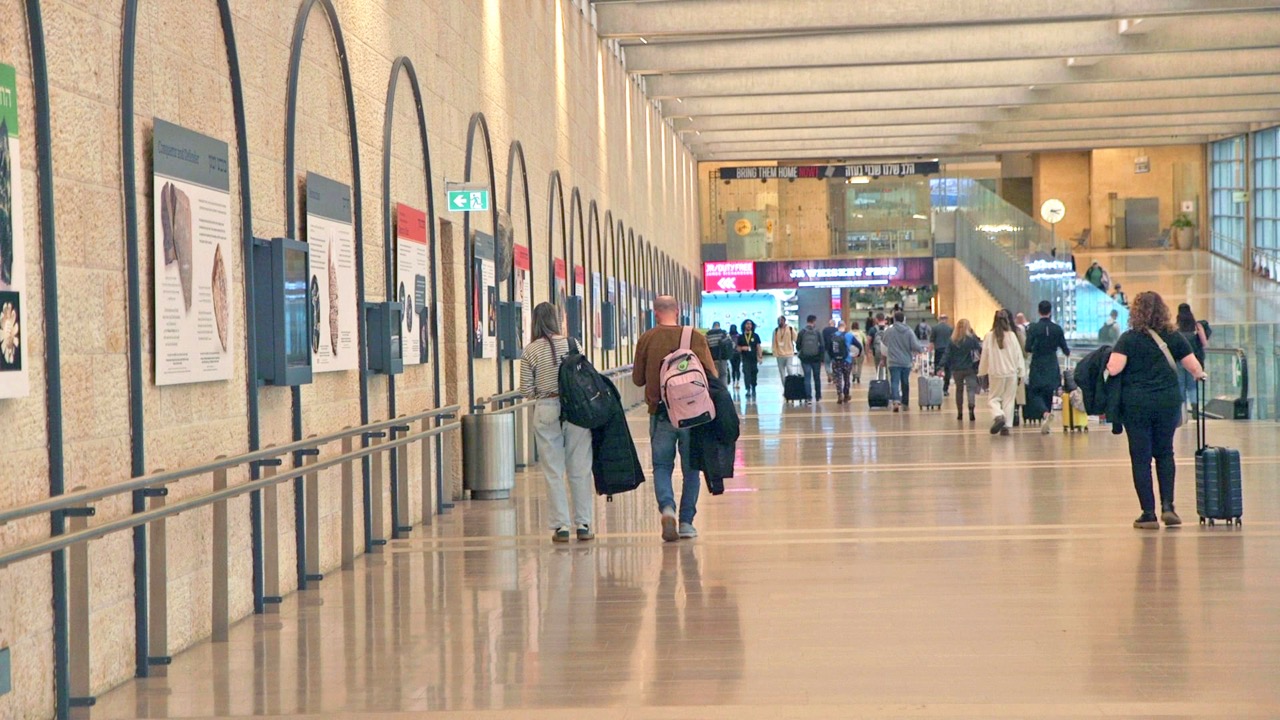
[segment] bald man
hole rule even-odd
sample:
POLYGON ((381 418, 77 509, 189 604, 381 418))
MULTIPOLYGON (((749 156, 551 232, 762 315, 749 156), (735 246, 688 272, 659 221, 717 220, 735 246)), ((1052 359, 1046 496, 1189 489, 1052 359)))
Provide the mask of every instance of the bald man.
MULTIPOLYGON (((663 295, 654 301, 655 327, 641 335, 636 347, 633 371, 633 384, 644 389, 650 415, 651 453, 654 477, 654 488, 662 524, 662 538, 667 542, 696 538, 697 532, 693 525, 700 488, 700 473, 692 464, 689 429, 676 429, 669 420, 661 399, 661 360, 680 347, 682 333, 678 303, 674 297, 663 295), (677 448, 681 459, 683 482, 678 515, 672 482, 677 448)), ((709 376, 718 376, 706 338, 696 330, 692 334, 690 347, 709 376)))

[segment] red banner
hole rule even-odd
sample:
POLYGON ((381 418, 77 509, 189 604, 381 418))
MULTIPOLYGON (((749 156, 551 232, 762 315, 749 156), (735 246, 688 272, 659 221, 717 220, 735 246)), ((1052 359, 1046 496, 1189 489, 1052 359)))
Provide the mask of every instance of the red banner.
POLYGON ((554 267, 555 277, 559 280, 564 281, 566 278, 566 265, 564 260, 560 258, 556 258, 554 261, 554 267))
POLYGON ((427 243, 426 222, 426 216, 424 212, 403 204, 397 204, 396 213, 396 233, 399 238, 422 244, 427 243))
POLYGON ((585 286, 585 268, 582 266, 574 266, 574 272, 575 284, 585 286))
POLYGON ((516 269, 527 271, 531 269, 531 258, 529 248, 522 245, 516 244, 513 246, 514 252, 514 262, 516 269))
POLYGON ((755 266, 754 261, 729 261, 725 262, 704 262, 704 280, 703 287, 706 292, 732 292, 751 291, 756 289, 755 266))

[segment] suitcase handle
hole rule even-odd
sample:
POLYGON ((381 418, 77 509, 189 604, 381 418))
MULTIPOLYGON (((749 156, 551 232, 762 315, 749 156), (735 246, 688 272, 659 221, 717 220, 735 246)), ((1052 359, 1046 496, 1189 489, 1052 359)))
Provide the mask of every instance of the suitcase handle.
POLYGON ((1206 380, 1202 378, 1197 380, 1197 401, 1195 406, 1196 416, 1197 440, 1197 451, 1203 451, 1207 446, 1207 425, 1205 411, 1205 397, 1207 390, 1207 384, 1206 380))

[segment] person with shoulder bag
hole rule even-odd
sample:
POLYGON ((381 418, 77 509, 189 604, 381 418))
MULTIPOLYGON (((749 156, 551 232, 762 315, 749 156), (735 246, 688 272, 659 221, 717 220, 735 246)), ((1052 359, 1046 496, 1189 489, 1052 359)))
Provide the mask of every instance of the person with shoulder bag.
POLYGON ((806 386, 811 402, 820 402, 822 386, 821 379, 821 371, 824 357, 828 354, 824 351, 822 336, 820 332, 816 327, 817 315, 809 315, 806 319, 806 326, 799 333, 796 345, 798 355, 803 367, 806 386))
POLYGON ((955 383, 956 393, 957 420, 963 421, 966 388, 968 392, 968 413, 970 422, 976 422, 975 408, 978 392, 977 369, 981 354, 981 343, 973 333, 970 322, 966 319, 959 319, 956 324, 948 343, 945 358, 945 362, 955 383))
POLYGON ((532 316, 533 336, 521 355, 520 390, 525 397, 535 400, 533 422, 540 466, 547 483, 548 519, 555 543, 567 543, 575 530, 579 542, 594 539, 594 489, 592 471, 592 431, 564 420, 560 394, 560 378, 561 360, 577 349, 572 341, 561 334, 560 310, 550 302, 542 302, 535 307, 532 316), (571 520, 565 484, 566 478, 571 489, 573 502, 573 516, 571 520))
POLYGON ((1185 421, 1184 397, 1181 390, 1178 369, 1183 368, 1198 381, 1207 377, 1191 347, 1172 324, 1168 307, 1160 295, 1154 292, 1143 292, 1134 297, 1130 317, 1130 329, 1122 334, 1112 350, 1106 369, 1109 377, 1120 380, 1120 415, 1128 440, 1133 480, 1143 514, 1132 524, 1138 529, 1158 529, 1162 520, 1166 526, 1179 526, 1182 522, 1175 509, 1174 499, 1176 470, 1173 441, 1176 429, 1185 421), (1156 516, 1152 472, 1154 458, 1161 502, 1161 516, 1156 516))

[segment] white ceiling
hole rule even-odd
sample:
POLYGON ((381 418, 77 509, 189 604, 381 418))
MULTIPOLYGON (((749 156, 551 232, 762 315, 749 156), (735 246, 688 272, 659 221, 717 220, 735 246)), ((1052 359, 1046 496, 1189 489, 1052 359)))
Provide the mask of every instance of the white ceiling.
POLYGON ((1254 0, 704 0, 592 0, 599 36, 620 43, 627 71, 643 79, 643 87, 700 160, 824 159, 911 155, 973 155, 1041 150, 1196 143, 1280 123, 1280 3, 1254 0))

